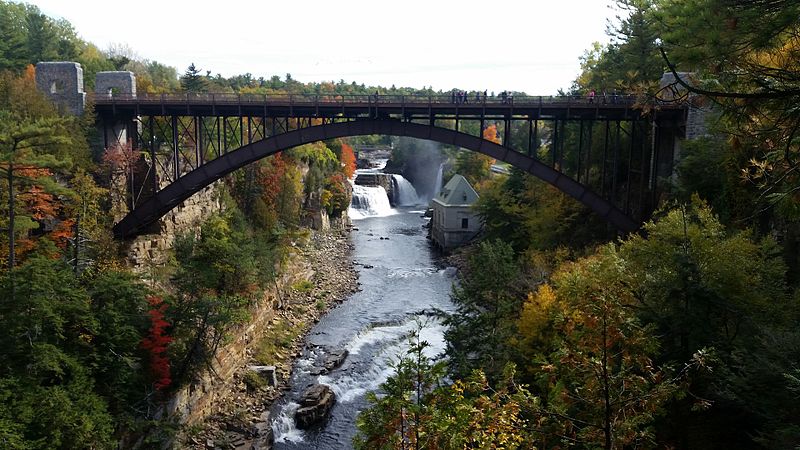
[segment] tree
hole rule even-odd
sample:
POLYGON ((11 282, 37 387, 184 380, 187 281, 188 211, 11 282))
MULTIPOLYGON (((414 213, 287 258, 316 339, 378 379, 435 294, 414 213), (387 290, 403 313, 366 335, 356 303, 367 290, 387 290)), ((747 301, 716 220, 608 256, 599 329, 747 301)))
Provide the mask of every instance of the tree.
POLYGON ((21 70, 28 64, 29 60, 25 31, 23 24, 19 22, 19 17, 14 13, 13 8, 5 4, 0 4, 0 69, 5 70, 21 70))
POLYGON ((465 380, 456 380, 450 385, 443 384, 445 363, 434 361, 428 353, 429 344, 419 339, 419 329, 410 336, 407 354, 394 364, 395 372, 380 387, 381 394, 368 393, 367 398, 372 407, 360 413, 357 419, 358 433, 354 439, 356 449, 401 449, 406 450, 437 449, 488 448, 521 449, 532 448, 534 443, 528 433, 522 409, 537 403, 523 387, 515 383, 513 367, 506 370, 499 388, 493 389, 481 371, 477 371, 465 380))
POLYGON ((151 375, 154 380, 154 388, 158 391, 162 391, 171 385, 170 365, 168 357, 166 355, 168 345, 173 339, 166 334, 166 330, 170 325, 164 318, 164 313, 167 306, 160 297, 151 296, 147 299, 151 307, 149 313, 151 325, 148 335, 143 339, 141 344, 142 348, 148 352, 149 360, 149 368, 151 375))
POLYGON ((58 60, 59 53, 56 45, 59 40, 53 24, 47 16, 36 11, 30 11, 27 17, 27 52, 31 61, 33 62, 58 60))
MULTIPOLYGON (((4 164, 0 169, 6 179, 8 191, 8 208, 7 212, 8 234, 8 268, 12 269, 15 265, 16 252, 15 241, 18 230, 16 226, 19 219, 16 217, 15 184, 18 172, 24 170, 37 176, 36 180, 40 183, 44 183, 54 189, 58 188, 41 175, 49 174, 38 169, 49 167, 65 167, 65 162, 56 160, 52 155, 40 154, 34 150, 51 145, 71 142, 63 130, 65 120, 60 118, 42 119, 34 121, 22 120, 8 113, 0 112, 4 119, 0 121, 0 160, 4 164)), ((15 293, 13 276, 10 280, 11 289, 10 291, 12 300, 15 293)), ((25 181, 31 182, 32 178, 27 177, 21 177, 25 181)), ((32 223, 28 222, 24 228, 31 229, 32 223)))
POLYGON ((180 83, 182 90, 191 93, 204 92, 207 88, 208 83, 205 77, 200 74, 201 70, 195 67, 193 62, 187 69, 183 76, 180 79, 180 83))
POLYGON ((45 243, 37 249, 37 253, 17 267, 3 273, 0 277, 0 326, 4 331, 0 336, 4 360, 0 372, 0 437, 20 448, 105 448, 111 446, 113 428, 106 401, 95 392, 95 385, 87 361, 91 352, 90 343, 98 325, 90 311, 88 295, 65 263, 51 256, 55 249, 45 243), (18 300, 14 302, 10 296, 12 273, 15 273, 18 300))
POLYGON ((343 172, 346 178, 352 178, 355 172, 356 168, 356 160, 354 152, 352 147, 348 143, 343 142, 341 146, 341 151, 340 160, 342 164, 343 168, 343 172))
POLYGON ((543 430, 552 430, 545 440, 550 442, 562 436, 567 439, 562 443, 575 442, 588 447, 619 448, 653 445, 652 423, 666 402, 680 392, 680 385, 667 368, 656 366, 654 359, 658 354, 658 340, 652 327, 642 325, 631 312, 637 301, 629 285, 625 265, 613 245, 608 245, 595 255, 561 267, 552 277, 554 288, 544 284, 526 303, 524 321, 520 320, 520 329, 524 333, 522 343, 546 335, 545 342, 553 338, 557 343, 546 343, 541 348, 555 347, 551 354, 541 356, 532 367, 539 379, 537 384, 546 394, 547 401, 540 411, 549 423, 543 430), (532 317, 538 307, 543 307, 543 318, 532 317))
MULTIPOLYGON (((456 157, 455 171, 466 178, 471 184, 477 186, 489 177, 491 173, 490 171, 491 167, 497 160, 477 152, 461 150, 456 157)), ((497 133, 496 125, 492 124, 483 130, 483 138, 491 142, 500 143, 497 133)))
POLYGON ((505 366, 511 359, 507 344, 515 331, 515 317, 520 308, 526 286, 520 278, 520 270, 515 260, 514 252, 509 245, 499 240, 480 242, 469 260, 470 271, 461 277, 460 284, 453 289, 452 299, 458 308, 455 312, 446 316, 444 322, 448 327, 445 335, 451 370, 456 376, 467 377, 473 369, 482 368, 492 382, 499 378, 505 366))

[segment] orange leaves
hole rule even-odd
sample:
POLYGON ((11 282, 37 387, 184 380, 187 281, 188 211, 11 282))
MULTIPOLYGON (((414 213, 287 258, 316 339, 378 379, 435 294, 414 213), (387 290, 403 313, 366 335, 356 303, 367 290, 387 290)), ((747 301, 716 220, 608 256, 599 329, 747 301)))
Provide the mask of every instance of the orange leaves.
POLYGON ((500 141, 497 130, 497 126, 495 124, 491 124, 483 130, 483 139, 499 144, 500 144, 500 141))
POLYGON ((341 154, 340 158, 343 165, 343 171, 345 175, 348 179, 353 177, 356 169, 356 160, 353 148, 348 144, 346 142, 342 142, 342 147, 341 154))
POLYGON ((39 186, 33 185, 27 192, 20 194, 19 199, 26 205, 26 209, 32 218, 39 221, 55 218, 62 205, 56 201, 53 195, 46 192, 39 186))
POLYGON ((48 237, 60 248, 65 249, 69 240, 75 236, 75 219, 66 219, 58 223, 48 237))
POLYGON ((23 79, 29 82, 35 82, 35 66, 32 64, 28 64, 25 69, 22 76, 23 79))

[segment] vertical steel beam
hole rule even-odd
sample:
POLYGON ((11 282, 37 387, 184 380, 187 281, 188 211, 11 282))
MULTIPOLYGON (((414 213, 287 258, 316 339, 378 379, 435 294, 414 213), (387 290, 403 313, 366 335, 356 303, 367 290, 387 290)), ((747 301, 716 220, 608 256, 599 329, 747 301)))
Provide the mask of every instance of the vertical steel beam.
POLYGON ((194 118, 194 128, 195 140, 194 138, 195 146, 195 168, 199 168, 202 164, 201 158, 202 138, 202 125, 200 121, 200 117, 196 116, 194 118))
POLYGON ((645 176, 647 168, 647 160, 646 156, 649 156, 646 151, 647 143, 647 131, 646 122, 643 122, 641 131, 642 135, 640 149, 640 155, 641 161, 640 165, 639 208, 639 218, 643 217, 645 213, 644 200, 645 191, 649 186, 649 177, 645 176))
POLYGON ((559 138, 558 131, 558 120, 556 117, 553 121, 553 134, 551 146, 552 148, 552 168, 556 168, 557 159, 558 139, 559 138))
POLYGON ((618 168, 619 158, 619 150, 621 146, 621 124, 619 120, 617 120, 616 125, 616 136, 613 154, 612 177, 612 182, 611 197, 612 201, 616 199, 617 189, 618 168))
POLYGON ((158 191, 158 170, 157 172, 158 165, 156 159, 155 139, 154 128, 154 116, 149 116, 148 124, 150 137, 149 135, 149 148, 151 160, 152 174, 153 183, 152 187, 154 196, 158 191))
POLYGON ((529 157, 533 157, 532 147, 533 131, 533 119, 532 121, 529 115, 528 120, 528 146, 527 153, 529 157))
POLYGON ((624 211, 629 214, 630 212, 630 202, 632 179, 632 175, 633 155, 635 146, 636 130, 636 121, 631 121, 630 146, 629 145, 628 164, 627 176, 626 185, 626 194, 624 206, 624 211))
POLYGON ((173 182, 177 181, 179 177, 180 173, 178 142, 178 117, 173 115, 171 118, 172 130, 172 145, 173 149, 174 171, 174 178, 173 182))
POLYGON ((108 149, 109 144, 108 141, 108 121, 107 117, 104 116, 102 120, 103 137, 104 143, 104 149, 108 149))
POLYGON ((603 152, 601 171, 601 197, 606 198, 606 173, 608 153, 609 138, 610 126, 610 121, 605 119, 604 147, 603 152))
POLYGON ((576 175, 576 181, 580 184, 581 176, 582 149, 583 145, 584 125, 583 119, 579 119, 579 140, 577 152, 576 175))
POLYGON ((216 153, 217 157, 221 157, 221 151, 222 145, 221 141, 220 122, 220 118, 219 116, 215 116, 215 123, 217 139, 216 153))
POLYGON ((658 185, 660 150, 660 141, 662 133, 661 128, 657 122, 657 116, 654 116, 652 130, 653 128, 653 138, 651 152, 652 155, 651 160, 651 192, 652 196, 651 205, 653 208, 657 208, 658 197, 657 193, 658 185))
POLYGON ((585 184, 588 186, 590 182, 590 170, 592 161, 591 158, 593 139, 593 130, 594 120, 589 120, 588 137, 588 141, 586 157, 586 162, 585 166, 586 168, 585 179, 585 184))

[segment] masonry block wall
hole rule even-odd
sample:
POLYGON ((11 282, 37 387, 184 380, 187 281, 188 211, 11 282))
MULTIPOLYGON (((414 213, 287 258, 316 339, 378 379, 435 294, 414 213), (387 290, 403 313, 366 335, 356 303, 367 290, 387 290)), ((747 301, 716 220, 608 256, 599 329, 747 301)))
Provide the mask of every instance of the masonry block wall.
POLYGON ((97 96, 105 95, 110 97, 112 93, 128 96, 136 97, 136 82, 134 72, 126 71, 105 71, 96 73, 95 90, 97 96))
POLYGON ((85 96, 83 80, 83 71, 80 63, 70 62, 39 62, 36 66, 36 80, 37 88, 46 95, 55 103, 73 115, 82 115, 85 105, 85 96))

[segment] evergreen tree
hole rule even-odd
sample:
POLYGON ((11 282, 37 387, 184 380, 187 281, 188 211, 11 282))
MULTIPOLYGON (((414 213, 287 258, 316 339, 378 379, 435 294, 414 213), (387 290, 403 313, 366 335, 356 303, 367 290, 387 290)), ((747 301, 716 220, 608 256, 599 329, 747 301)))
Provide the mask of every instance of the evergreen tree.
POLYGON ((19 23, 15 23, 15 18, 10 7, 3 3, 0 3, 0 69, 6 69, 18 71, 25 67, 29 60, 25 31, 23 26, 19 23))
POLYGON ((184 91, 192 93, 202 92, 206 90, 208 83, 205 77, 199 74, 201 70, 195 67, 193 62, 187 69, 183 76, 181 76, 180 81, 181 87, 184 91))
POLYGON ((59 40, 55 29, 52 23, 48 17, 41 13, 32 11, 28 14, 27 21, 27 43, 28 55, 31 62, 50 61, 58 60, 59 56, 57 47, 59 40))
POLYGON ((525 287, 520 278, 520 270, 515 260, 514 252, 508 244, 498 240, 481 242, 470 260, 470 271, 460 279, 461 283, 453 289, 453 300, 457 306, 457 311, 445 317, 445 324, 449 326, 445 334, 447 342, 447 352, 450 357, 451 371, 458 376, 466 377, 475 369, 482 368, 492 382, 499 378, 506 364, 511 360, 508 343, 515 331, 515 319, 524 298, 525 287))

